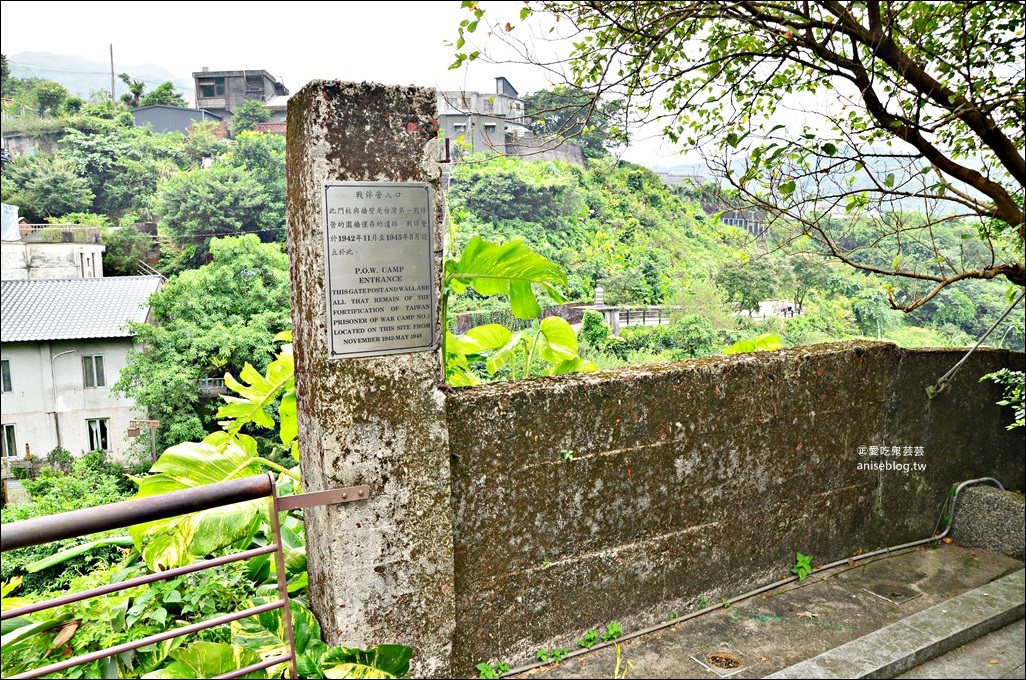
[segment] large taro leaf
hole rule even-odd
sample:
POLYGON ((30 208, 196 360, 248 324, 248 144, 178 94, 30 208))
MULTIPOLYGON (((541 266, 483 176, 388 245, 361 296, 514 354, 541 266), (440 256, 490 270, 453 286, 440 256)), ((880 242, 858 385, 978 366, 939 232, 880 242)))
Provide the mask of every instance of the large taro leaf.
POLYGON ((542 311, 532 289, 532 284, 540 284, 556 302, 564 302, 564 297, 557 286, 565 288, 568 284, 566 276, 561 267, 533 251, 520 240, 511 241, 504 244, 494 244, 475 236, 465 247, 459 260, 449 259, 445 265, 445 285, 457 294, 463 293, 468 285, 484 296, 500 294, 508 297, 513 315, 523 319, 536 318, 542 311))
MULTIPOLYGON (((185 565, 220 548, 233 544, 253 534, 267 505, 266 501, 260 499, 132 526, 129 532, 148 567, 153 570, 185 565)), ((210 435, 201 442, 188 442, 169 448, 151 468, 152 475, 139 479, 137 498, 197 487, 259 474, 261 470, 255 440, 242 434, 232 439, 224 431, 210 435)))
MULTIPOLYGON (((164 668, 144 675, 145 678, 168 679, 187 679, 210 678, 228 673, 234 670, 260 662, 260 658, 254 651, 235 645, 201 641, 173 651, 169 654, 174 660, 164 668)), ((261 670, 240 677, 245 678, 268 678, 267 672, 261 670)))

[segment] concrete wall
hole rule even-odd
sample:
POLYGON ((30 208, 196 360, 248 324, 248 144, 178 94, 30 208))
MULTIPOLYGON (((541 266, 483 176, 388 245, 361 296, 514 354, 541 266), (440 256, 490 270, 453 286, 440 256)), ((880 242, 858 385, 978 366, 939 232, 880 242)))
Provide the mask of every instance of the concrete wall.
POLYGON ((974 477, 995 476, 1010 488, 1023 489, 1024 468, 1022 435, 1005 431, 1011 412, 995 405, 1001 388, 977 378, 1004 365, 1023 369, 1023 354, 979 350, 961 369, 946 392, 930 401, 924 390, 961 358, 962 352, 902 350, 887 343, 846 343, 553 379, 506 383, 455 391, 446 400, 452 463, 456 608, 452 669, 467 674, 482 660, 529 661, 537 648, 573 647, 583 632, 617 619, 630 631, 692 609, 698 595, 714 602, 789 575, 796 549, 821 563, 931 535, 949 484, 974 477), (911 456, 870 457, 870 447, 910 447, 911 456), (911 465, 908 471, 858 469, 868 463, 911 465))
POLYGON ((24 279, 89 278, 103 277, 102 254, 105 250, 105 245, 94 243, 64 243, 5 241, 0 246, 0 277, 4 280, 24 279))

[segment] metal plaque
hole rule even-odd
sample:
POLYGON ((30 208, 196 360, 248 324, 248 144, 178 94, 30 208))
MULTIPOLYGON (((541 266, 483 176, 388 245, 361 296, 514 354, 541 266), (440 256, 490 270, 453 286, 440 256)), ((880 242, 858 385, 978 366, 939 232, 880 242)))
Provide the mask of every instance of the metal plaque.
POLYGON ((328 326, 328 345, 330 358, 363 357, 432 350, 436 347, 434 337, 436 302, 433 247, 434 219, 431 186, 425 183, 338 182, 323 184, 325 224, 325 286, 328 326))

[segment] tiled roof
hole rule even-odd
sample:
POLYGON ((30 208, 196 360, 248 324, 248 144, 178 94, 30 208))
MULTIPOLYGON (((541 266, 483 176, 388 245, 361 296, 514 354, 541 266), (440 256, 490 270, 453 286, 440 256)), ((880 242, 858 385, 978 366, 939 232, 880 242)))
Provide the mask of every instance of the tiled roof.
POLYGON ((148 316, 148 297, 160 288, 162 278, 158 276, 133 276, 125 277, 59 279, 30 279, 8 280, 0 282, 0 342, 24 342, 58 340, 130 337, 127 327, 129 321, 144 322, 148 316))

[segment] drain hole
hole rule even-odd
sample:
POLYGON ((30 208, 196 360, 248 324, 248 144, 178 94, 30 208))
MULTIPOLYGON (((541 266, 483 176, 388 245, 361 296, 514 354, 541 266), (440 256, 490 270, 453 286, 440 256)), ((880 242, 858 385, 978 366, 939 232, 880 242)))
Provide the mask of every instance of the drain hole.
POLYGON ((729 652, 713 652, 706 656, 707 663, 715 668, 726 670, 738 669, 742 664, 741 658, 729 652))

